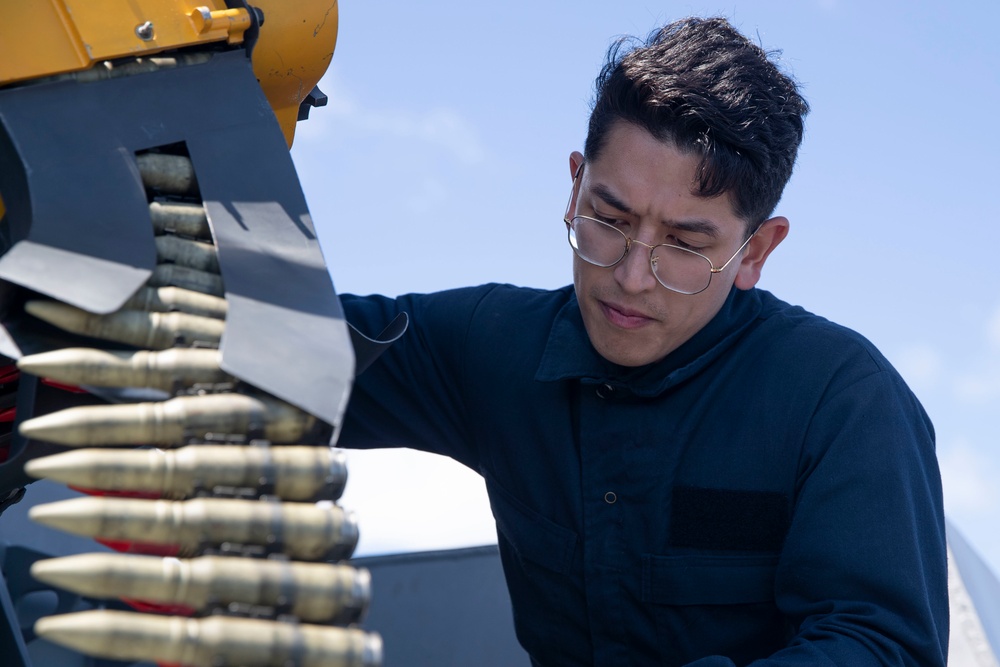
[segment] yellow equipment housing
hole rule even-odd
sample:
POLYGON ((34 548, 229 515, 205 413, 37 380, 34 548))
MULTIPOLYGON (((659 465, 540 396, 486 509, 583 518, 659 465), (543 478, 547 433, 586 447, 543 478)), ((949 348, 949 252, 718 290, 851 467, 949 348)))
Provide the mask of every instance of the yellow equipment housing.
POLYGON ((339 425, 354 372, 354 352, 289 153, 297 120, 307 118, 310 106, 322 106, 327 99, 315 87, 331 62, 338 31, 337 0, 34 0, 0 3, 0 298, 0 326, 15 333, 0 337, 0 355, 17 360, 45 338, 21 306, 32 292, 97 315, 116 311, 152 277, 157 261, 151 206, 176 200, 203 208, 215 242, 228 308, 221 363, 232 375, 334 425, 339 425), (178 193, 143 178, 143 165, 154 157, 186 161, 192 188, 178 193), (261 349, 276 349, 297 365, 269 364, 261 349), (314 358, 337 360, 338 373, 326 372, 314 358))
POLYGON ((288 142, 291 147, 300 106, 324 74, 334 52, 338 28, 338 8, 336 0, 297 0, 293 3, 276 0, 255 0, 252 8, 247 4, 233 8, 221 0, 39 0, 6 3, 0 15, 0 88, 17 82, 92 69, 97 63, 125 58, 146 57, 173 51, 244 44, 258 17, 263 17, 252 51, 253 69, 288 142))

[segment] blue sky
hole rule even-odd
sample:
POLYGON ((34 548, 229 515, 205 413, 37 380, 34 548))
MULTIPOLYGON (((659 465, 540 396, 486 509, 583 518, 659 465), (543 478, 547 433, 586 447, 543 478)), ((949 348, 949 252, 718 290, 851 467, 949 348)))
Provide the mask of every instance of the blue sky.
MULTIPOLYGON (((661 23, 688 15, 724 15, 767 49, 782 49, 781 65, 799 81, 812 108, 799 161, 777 212, 791 219, 791 235, 769 260, 760 286, 863 333, 878 345, 916 391, 936 425, 949 517, 996 572, 1000 572, 1000 425, 1000 300, 998 166, 1000 138, 994 127, 1000 106, 1000 3, 818 0, 713 3, 681 2, 410 2, 340 2, 340 36, 331 66, 321 85, 331 102, 299 126, 292 152, 338 292, 398 294, 493 282, 555 288, 569 282, 571 256, 561 218, 569 187, 568 154, 582 146, 594 79, 612 37, 645 33, 661 23)), ((430 549, 493 542, 494 529, 480 478, 452 463, 422 454, 398 451, 350 454, 351 476, 344 504, 358 511, 362 532, 359 554, 430 549)))

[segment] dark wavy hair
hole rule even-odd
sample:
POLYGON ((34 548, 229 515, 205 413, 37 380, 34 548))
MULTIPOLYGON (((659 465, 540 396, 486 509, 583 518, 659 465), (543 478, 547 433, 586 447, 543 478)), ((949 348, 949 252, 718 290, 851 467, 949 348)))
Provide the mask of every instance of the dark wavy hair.
POLYGON ((736 214, 746 220, 748 235, 772 214, 791 175, 803 132, 803 118, 810 110, 793 79, 780 71, 771 58, 781 54, 764 50, 747 39, 724 18, 687 18, 667 25, 651 33, 644 43, 632 37, 619 38, 609 49, 606 61, 596 81, 596 91, 585 144, 585 158, 594 161, 603 149, 609 129, 617 120, 634 123, 658 139, 701 156, 695 193, 706 198, 729 193, 736 214))

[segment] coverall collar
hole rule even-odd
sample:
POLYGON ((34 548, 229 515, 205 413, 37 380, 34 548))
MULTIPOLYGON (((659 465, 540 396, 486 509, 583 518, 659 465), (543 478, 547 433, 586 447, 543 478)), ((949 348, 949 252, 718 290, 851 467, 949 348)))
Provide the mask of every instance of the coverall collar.
POLYGON ((659 362, 636 368, 623 367, 608 361, 599 355, 589 341, 575 294, 571 295, 569 300, 556 315, 535 378, 542 382, 577 379, 586 384, 608 384, 617 388, 627 388, 631 394, 643 397, 655 396, 698 372, 727 350, 756 320, 762 308, 759 292, 755 289, 744 291, 733 287, 721 309, 710 322, 691 338, 659 362))

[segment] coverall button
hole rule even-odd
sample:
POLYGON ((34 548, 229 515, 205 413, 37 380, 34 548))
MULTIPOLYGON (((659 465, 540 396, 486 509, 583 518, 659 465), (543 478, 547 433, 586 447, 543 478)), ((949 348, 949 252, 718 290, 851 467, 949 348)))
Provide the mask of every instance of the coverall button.
POLYGON ((617 497, 614 492, 608 491, 604 496, 604 500, 609 504, 613 504, 617 501, 617 497))
POLYGON ((600 398, 605 399, 611 397, 615 392, 615 388, 610 384, 606 383, 599 386, 596 390, 596 395, 600 398))

